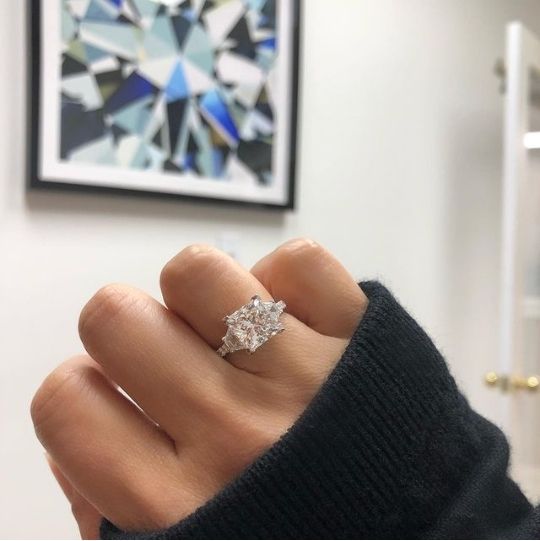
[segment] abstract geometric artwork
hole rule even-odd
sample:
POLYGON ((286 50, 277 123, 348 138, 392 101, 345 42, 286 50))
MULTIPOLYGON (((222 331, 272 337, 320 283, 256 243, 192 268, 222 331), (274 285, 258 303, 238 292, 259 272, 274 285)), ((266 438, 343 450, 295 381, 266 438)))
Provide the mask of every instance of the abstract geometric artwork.
POLYGON ((33 77, 32 186, 76 185, 97 188, 110 188, 179 195, 291 208, 293 195, 298 58, 298 2, 290 0, 31 0, 32 12, 33 77))

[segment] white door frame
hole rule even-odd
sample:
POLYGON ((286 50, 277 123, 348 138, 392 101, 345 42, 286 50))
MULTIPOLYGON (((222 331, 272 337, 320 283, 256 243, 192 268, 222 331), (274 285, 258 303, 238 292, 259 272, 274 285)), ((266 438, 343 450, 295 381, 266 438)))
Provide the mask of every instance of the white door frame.
MULTIPOLYGON (((514 22, 507 26, 506 57, 507 76, 506 84, 504 143, 502 242, 501 301, 501 316, 499 369, 502 374, 522 373, 523 343, 523 322, 524 298, 523 261, 526 219, 522 210, 527 197, 527 150, 524 144, 525 134, 529 131, 530 85, 530 71, 535 68, 540 72, 540 41, 520 23, 514 22)), ((500 399, 503 403, 501 423, 503 429, 510 435, 512 431, 512 402, 510 396, 501 394, 500 399)))

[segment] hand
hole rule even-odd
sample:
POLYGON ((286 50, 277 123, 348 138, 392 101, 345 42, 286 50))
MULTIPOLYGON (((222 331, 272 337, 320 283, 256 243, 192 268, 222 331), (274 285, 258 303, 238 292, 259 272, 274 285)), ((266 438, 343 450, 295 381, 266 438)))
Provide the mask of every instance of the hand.
POLYGON ((140 291, 121 285, 109 285, 99 291, 82 310, 79 327, 80 335, 88 354, 66 361, 47 377, 33 399, 31 411, 36 433, 51 458, 53 471, 70 501, 83 538, 97 537, 102 515, 124 530, 145 530, 166 527, 187 516, 212 497, 274 443, 294 423, 318 391, 346 347, 367 306, 367 298, 349 274, 332 255, 311 240, 292 240, 265 257, 249 273, 224 253, 206 246, 192 246, 179 253, 161 272, 161 285, 165 306, 140 291), (215 353, 226 330, 223 318, 244 304, 256 293, 264 299, 284 300, 288 306, 282 318, 286 331, 272 338, 252 355, 244 351, 232 353, 225 360, 215 353))

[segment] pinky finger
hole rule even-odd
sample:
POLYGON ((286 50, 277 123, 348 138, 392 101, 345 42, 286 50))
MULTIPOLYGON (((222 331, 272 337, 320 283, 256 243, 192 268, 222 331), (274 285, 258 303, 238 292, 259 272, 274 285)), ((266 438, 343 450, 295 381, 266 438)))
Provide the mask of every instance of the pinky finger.
POLYGON ((64 475, 49 455, 45 455, 52 473, 70 504, 73 515, 78 525, 82 540, 89 540, 100 539, 99 531, 102 518, 98 511, 81 495, 79 494, 70 482, 64 475))

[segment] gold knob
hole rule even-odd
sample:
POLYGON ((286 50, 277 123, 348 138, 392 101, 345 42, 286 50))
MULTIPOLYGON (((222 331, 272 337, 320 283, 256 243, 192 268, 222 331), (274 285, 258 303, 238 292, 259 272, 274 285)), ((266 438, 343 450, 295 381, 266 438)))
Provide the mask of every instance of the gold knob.
POLYGON ((498 374, 495 372, 488 372, 485 377, 485 381, 487 385, 492 386, 494 386, 498 384, 499 378, 498 374))
POLYGON ((495 387, 499 387, 504 392, 512 390, 521 390, 538 391, 540 388, 540 376, 532 375, 527 377, 516 375, 509 376, 491 371, 485 375, 485 382, 488 386, 495 387))

